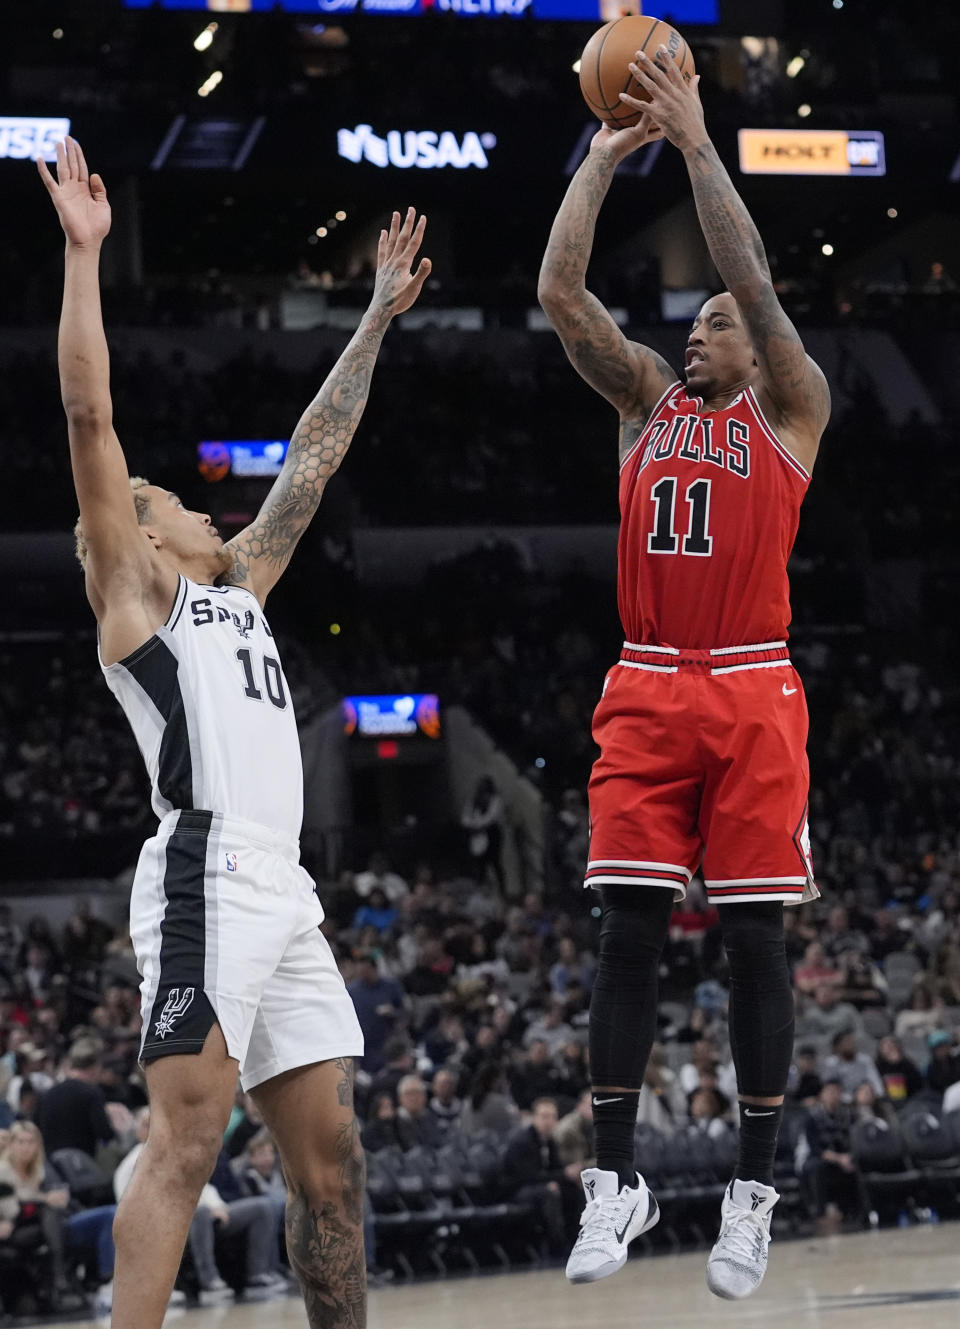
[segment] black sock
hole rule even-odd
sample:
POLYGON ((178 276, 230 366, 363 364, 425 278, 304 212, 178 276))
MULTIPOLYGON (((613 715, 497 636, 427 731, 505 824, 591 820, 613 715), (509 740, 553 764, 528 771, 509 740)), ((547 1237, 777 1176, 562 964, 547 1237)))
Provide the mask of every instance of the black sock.
POLYGON ((636 1187, 634 1136, 638 1109, 639 1091, 606 1092, 601 1090, 593 1092, 592 1105, 597 1163, 599 1169, 617 1172, 619 1189, 626 1185, 636 1187))
POLYGON ((735 1173, 736 1179, 758 1182, 765 1185, 773 1185, 773 1167, 779 1131, 783 1115, 783 1105, 776 1106, 752 1104, 740 1102, 740 1130, 738 1158, 735 1173))

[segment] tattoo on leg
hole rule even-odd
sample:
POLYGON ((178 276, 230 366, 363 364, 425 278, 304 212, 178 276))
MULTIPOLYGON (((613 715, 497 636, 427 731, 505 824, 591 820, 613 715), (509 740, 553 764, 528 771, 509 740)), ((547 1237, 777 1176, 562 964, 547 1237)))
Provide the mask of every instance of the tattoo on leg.
POLYGON ((310 1329, 364 1329, 366 1322, 366 1281, 362 1226, 348 1218, 346 1222, 335 1204, 324 1201, 317 1210, 311 1206, 303 1187, 297 1187, 288 1200, 286 1221, 288 1256, 301 1283, 310 1329))

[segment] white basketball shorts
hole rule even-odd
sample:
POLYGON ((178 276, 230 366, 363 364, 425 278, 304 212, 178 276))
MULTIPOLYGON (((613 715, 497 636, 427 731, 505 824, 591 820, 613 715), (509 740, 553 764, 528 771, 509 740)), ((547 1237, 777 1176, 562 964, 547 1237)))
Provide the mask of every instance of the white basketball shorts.
POLYGON ((170 812, 141 852, 131 897, 131 936, 141 977, 142 1062, 168 1055, 199 1053, 214 1023, 219 1023, 230 1055, 238 1060, 244 1090, 296 1067, 339 1057, 362 1056, 363 1037, 355 1011, 320 925, 324 916, 312 879, 299 862, 299 846, 254 823, 228 820, 213 812, 192 810, 170 812))

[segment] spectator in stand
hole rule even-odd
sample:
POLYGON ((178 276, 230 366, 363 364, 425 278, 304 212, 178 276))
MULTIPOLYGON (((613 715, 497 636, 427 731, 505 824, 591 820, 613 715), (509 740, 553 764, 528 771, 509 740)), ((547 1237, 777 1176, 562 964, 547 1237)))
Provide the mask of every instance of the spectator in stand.
POLYGON ((855 1120, 880 1120, 890 1127, 895 1127, 897 1120, 895 1110, 887 1099, 878 1096, 872 1083, 865 1081, 857 1087, 853 1096, 853 1115, 855 1120))
POLYGON ((667 1064, 666 1056, 663 1045, 655 1042, 645 1072, 638 1102, 637 1123, 651 1126, 667 1135, 672 1134, 683 1114, 683 1096, 678 1084, 676 1074, 667 1064))
POLYGON ((507 913, 505 930, 495 943, 495 951, 498 957, 503 958, 507 963, 511 972, 518 973, 527 972, 531 967, 531 953, 529 942, 532 930, 528 925, 525 914, 519 906, 514 906, 507 913))
POLYGON ((553 931, 553 920, 549 912, 545 907, 542 895, 536 892, 529 892, 524 896, 523 905, 523 917, 527 929, 544 941, 550 938, 553 931))
POLYGON ((109 1116, 104 1093, 99 1083, 103 1049, 99 1042, 91 1038, 80 1038, 70 1047, 64 1078, 45 1092, 40 1099, 36 1117, 47 1153, 52 1154, 61 1148, 76 1148, 94 1158, 100 1145, 115 1140, 115 1131, 109 1116))
POLYGON ((707 1135, 712 1139, 716 1139, 728 1137, 731 1129, 729 1124, 724 1118, 729 1109, 729 1101, 716 1088, 699 1088, 690 1095, 689 1112, 691 1123, 695 1129, 707 1135))
POLYGON ((923 1078, 916 1064, 904 1055, 898 1039, 893 1035, 888 1035, 879 1040, 876 1059, 877 1070, 883 1082, 886 1098, 896 1107, 901 1106, 923 1087, 923 1078))
POLYGON ((384 1047, 385 1064, 373 1080, 370 1089, 371 1098, 387 1093, 395 1105, 397 1088, 401 1079, 412 1072, 415 1066, 415 1058, 412 1044, 406 1034, 396 1034, 387 1041, 384 1047))
POLYGON ((860 1182, 851 1151, 851 1111, 843 1099, 843 1088, 837 1080, 826 1080, 822 1088, 817 1105, 812 1109, 804 1122, 797 1152, 797 1162, 808 1203, 822 1233, 835 1229, 837 1214, 859 1212, 861 1205, 860 1182))
POLYGON ((396 979, 381 975, 374 955, 368 951, 360 954, 356 960, 356 977, 347 987, 355 1007, 364 1037, 363 1070, 374 1076, 384 1063, 384 1044, 405 1015, 405 995, 403 987, 396 979))
POLYGON ((954 1046, 951 1035, 943 1030, 936 1030, 928 1035, 928 1044, 932 1053, 926 1075, 926 1082, 928 1087, 941 1093, 960 1080, 960 1049, 954 1046))
POLYGON ((826 955, 833 959, 837 959, 846 952, 853 951, 868 953, 869 944, 863 932, 851 927, 848 910, 843 905, 837 905, 830 910, 826 923, 821 932, 821 939, 826 955))
POLYGON ((479 1066, 470 1084, 461 1114, 460 1127, 463 1135, 476 1134, 485 1131, 493 1132, 504 1138, 520 1123, 520 1112, 508 1088, 505 1071, 499 1061, 488 1061, 479 1066))
POLYGON ((402 1146, 397 1117, 397 1108, 392 1094, 385 1092, 372 1095, 368 1118, 362 1129, 362 1142, 365 1149, 373 1154, 383 1149, 402 1146))
POLYGON ((813 994, 821 985, 831 985, 842 986, 843 975, 839 966, 826 958, 824 947, 819 941, 809 942, 805 950, 803 962, 794 970, 794 986, 800 992, 806 995, 813 994))
POLYGON ((691 1060, 681 1067, 679 1073, 679 1086, 682 1093, 688 1098, 700 1086, 705 1075, 716 1077, 721 1060, 719 1050, 712 1039, 702 1038, 691 1046, 691 1060))
POLYGON ((815 991, 814 1002, 797 1021, 797 1035, 805 1039, 811 1038, 831 1042, 837 1033, 851 1031, 860 1034, 863 1028, 861 1017, 854 1007, 840 999, 838 988, 831 984, 821 984, 815 991))
POLYGON ((574 1164, 581 1170, 595 1165, 595 1151, 592 1109, 592 1091, 588 1088, 583 1090, 573 1110, 560 1119, 553 1134, 561 1164, 565 1167, 574 1164))
POLYGON ((551 1064, 548 1043, 542 1039, 535 1039, 529 1043, 525 1053, 515 1066, 510 1078, 510 1087, 513 1098, 522 1111, 530 1111, 536 1099, 550 1096, 545 1091, 555 1089, 556 1074, 551 1064))
POLYGON ((585 1043, 573 1037, 564 1044, 554 1061, 556 1072, 556 1094, 566 1099, 576 1100, 590 1083, 587 1050, 585 1043))
POLYGON ((442 939, 435 935, 426 935, 420 944, 415 965, 404 977, 404 987, 409 996, 440 996, 447 990, 454 967, 453 959, 445 950, 442 939))
POLYGON ((45 1164, 42 1141, 36 1126, 28 1122, 15 1122, 7 1134, 5 1147, 0 1155, 0 1183, 8 1197, 4 1201, 0 1240, 14 1250, 26 1255, 32 1251, 41 1262, 42 1279, 38 1290, 48 1309, 58 1311, 77 1308, 81 1303, 75 1295, 71 1295, 65 1273, 62 1218, 69 1201, 69 1192, 60 1179, 55 1177, 45 1164))
POLYGON ((503 802, 491 777, 485 775, 478 782, 471 798, 463 809, 460 820, 466 834, 466 844, 470 875, 482 884, 487 880, 488 872, 492 873, 495 885, 505 894, 506 887, 502 864, 503 820, 503 802))
POLYGON ((817 1099, 822 1089, 822 1080, 817 1067, 818 1058, 816 1048, 809 1045, 803 1045, 796 1049, 790 1080, 790 1098, 810 1108, 817 1099))
POLYGON ((275 1207, 270 1195, 245 1195, 226 1153, 222 1149, 210 1180, 203 1189, 189 1236, 189 1242, 201 1287, 201 1304, 204 1291, 215 1295, 207 1300, 217 1305, 226 1287, 216 1262, 217 1237, 234 1242, 243 1236, 243 1295, 249 1300, 286 1292, 286 1279, 280 1274, 275 1207))
POLYGON ((394 930, 398 919, 398 912, 395 905, 391 904, 384 890, 379 887, 375 887, 364 902, 356 910, 353 921, 353 927, 358 930, 368 927, 374 928, 381 936, 394 930))
POLYGON ((588 992, 592 989, 596 968, 595 958, 589 953, 581 955, 572 937, 562 937, 557 944, 557 959, 551 967, 549 974, 551 989, 556 998, 563 1000, 567 996, 569 986, 577 980, 588 992))
POLYGON ((406 1151, 415 1147, 438 1148, 444 1143, 445 1131, 428 1107, 426 1085, 418 1075, 407 1075, 399 1082, 397 1092, 398 1103, 397 1120, 397 1131, 402 1148, 406 1151))
POLYGON ((239 1181, 241 1194, 248 1196, 264 1196, 269 1200, 274 1214, 276 1229, 275 1244, 278 1255, 283 1245, 287 1191, 273 1138, 265 1127, 247 1141, 242 1157, 233 1166, 239 1181))
POLYGON ((926 1036, 935 1031, 940 1023, 943 1007, 942 1001, 935 997, 927 982, 921 982, 916 985, 912 991, 906 1007, 898 1013, 895 1023, 895 1033, 898 1038, 902 1039, 914 1034, 926 1036))
POLYGON ((528 1026, 523 1039, 524 1045, 529 1047, 538 1042, 546 1043, 550 1058, 556 1056, 564 1045, 575 1039, 574 1031, 566 1020, 566 1005, 563 999, 553 998, 548 1003, 544 1012, 528 1026))
POLYGON ((453 1136, 458 1130, 464 1102, 457 1096, 457 1077, 452 1070, 442 1067, 434 1075, 431 1088, 431 1095, 428 1106, 431 1112, 445 1137, 453 1136))
POLYGON ((564 1254, 574 1231, 582 1203, 582 1195, 579 1184, 580 1164, 562 1165, 554 1135, 559 1120, 555 1099, 543 1097, 533 1102, 530 1124, 519 1129, 510 1139, 503 1161, 503 1179, 508 1194, 515 1202, 532 1204, 536 1215, 542 1220, 551 1255, 556 1256, 564 1254))
POLYGON ((876 911, 874 915, 874 927, 869 936, 869 954, 876 964, 881 964, 892 953, 914 948, 910 932, 901 929, 900 924, 901 911, 894 907, 886 907, 876 911))
POLYGON ((839 1082, 847 1099, 851 1099, 860 1083, 869 1083, 878 1097, 883 1097, 884 1085, 876 1065, 866 1053, 857 1051, 855 1034, 846 1030, 837 1034, 832 1041, 832 1054, 825 1059, 823 1069, 823 1080, 839 1082))
POLYGON ((885 1006, 887 987, 886 981, 876 965, 865 955, 858 952, 846 952, 840 959, 843 976, 841 990, 842 999, 859 1011, 866 1009, 879 1009, 885 1006))
POLYGON ((383 853, 378 852, 371 855, 367 869, 357 874, 354 879, 354 890, 361 899, 367 900, 375 889, 381 889, 389 902, 396 905, 408 894, 409 887, 402 877, 390 870, 388 859, 383 853))
POLYGON ((442 1015, 434 1028, 425 1035, 423 1047, 426 1056, 434 1066, 440 1066, 450 1063, 459 1063, 469 1049, 469 1041, 466 1036, 462 1018, 458 1014, 448 1011, 442 1015))

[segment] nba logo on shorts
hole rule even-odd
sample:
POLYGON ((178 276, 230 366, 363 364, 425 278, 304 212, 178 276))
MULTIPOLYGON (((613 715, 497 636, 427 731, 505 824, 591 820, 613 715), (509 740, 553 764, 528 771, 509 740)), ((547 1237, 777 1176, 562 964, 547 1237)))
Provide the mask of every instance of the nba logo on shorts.
POLYGON ((236 872, 238 869, 238 861, 236 853, 232 852, 225 853, 227 871, 236 872))

